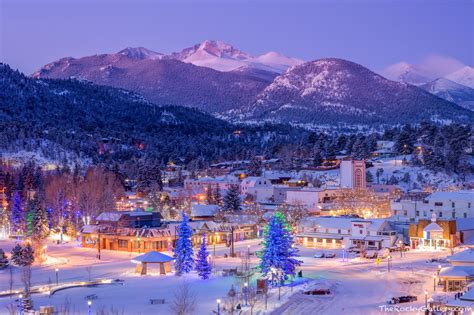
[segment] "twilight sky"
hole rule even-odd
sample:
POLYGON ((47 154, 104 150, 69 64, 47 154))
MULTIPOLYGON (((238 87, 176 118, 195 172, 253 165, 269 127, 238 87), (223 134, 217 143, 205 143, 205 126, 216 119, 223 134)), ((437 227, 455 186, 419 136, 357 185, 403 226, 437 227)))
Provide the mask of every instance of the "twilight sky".
POLYGON ((78 57, 100 53, 116 52, 128 46, 141 46, 160 52, 167 53, 180 50, 207 39, 223 40, 246 52, 257 55, 271 50, 306 60, 311 60, 326 57, 338 57, 357 62, 374 70, 380 70, 393 63, 403 61, 420 64, 449 67, 458 64, 474 65, 474 1, 470 0, 351 0, 298 1, 260 0, 169 1, 119 0, 0 0, 0 60, 28 74, 47 63, 65 56, 78 57))

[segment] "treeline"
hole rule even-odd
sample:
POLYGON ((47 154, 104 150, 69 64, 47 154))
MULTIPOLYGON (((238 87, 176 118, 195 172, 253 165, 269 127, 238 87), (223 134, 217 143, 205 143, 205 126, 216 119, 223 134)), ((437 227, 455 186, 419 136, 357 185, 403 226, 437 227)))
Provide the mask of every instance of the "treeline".
POLYGON ((62 231, 72 236, 76 234, 81 226, 90 222, 99 214, 104 211, 111 211, 115 209, 115 201, 124 194, 124 185, 118 173, 102 167, 88 167, 83 174, 77 167, 71 171, 67 169, 45 172, 31 162, 18 169, 14 169, 4 165, 0 165, 0 187, 4 192, 3 197, 5 202, 0 202, 0 226, 4 227, 9 226, 12 234, 26 235, 30 236, 52 229, 58 232, 62 231))

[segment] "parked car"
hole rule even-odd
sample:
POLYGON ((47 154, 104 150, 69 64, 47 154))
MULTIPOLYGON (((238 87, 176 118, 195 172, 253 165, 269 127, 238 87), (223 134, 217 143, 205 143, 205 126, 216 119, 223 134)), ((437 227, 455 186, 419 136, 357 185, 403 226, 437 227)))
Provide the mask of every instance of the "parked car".
POLYGON ((374 250, 368 250, 367 252, 366 250, 364 257, 369 259, 373 259, 377 258, 378 254, 378 252, 374 250))
POLYGON ((361 252, 361 249, 358 247, 350 247, 348 250, 348 252, 353 253, 357 253, 357 254, 361 252))
POLYGON ((325 256, 325 258, 332 258, 336 257, 336 254, 334 253, 326 253, 325 256))
POLYGON ((447 259, 445 258, 431 258, 425 261, 428 263, 447 263, 447 259))
POLYGON ((314 257, 315 258, 323 258, 325 257, 325 253, 323 252, 319 252, 315 254, 314 257))
POLYGON ((417 297, 415 296, 401 296, 399 297, 394 297, 388 301, 388 304, 395 304, 404 303, 408 303, 412 302, 417 301, 417 297))

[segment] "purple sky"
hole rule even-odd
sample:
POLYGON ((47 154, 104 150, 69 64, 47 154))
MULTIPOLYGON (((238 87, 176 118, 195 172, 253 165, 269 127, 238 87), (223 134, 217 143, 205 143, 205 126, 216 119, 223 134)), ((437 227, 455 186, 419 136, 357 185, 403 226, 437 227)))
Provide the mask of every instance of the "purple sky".
POLYGON ((272 50, 306 60, 311 60, 324 57, 340 57, 360 63, 374 70, 379 70, 390 64, 403 60, 413 63, 423 63, 426 58, 435 55, 454 58, 464 64, 473 65, 474 11, 474 1, 442 0, 425 1, 419 0, 304 1, 264 1, 258 0, 226 1, 161 1, 63 0, 59 1, 23 0, 0 0, 1 28, 0 60, 29 74, 48 62, 67 56, 78 57, 99 53, 114 52, 128 46, 143 46, 156 51, 167 53, 180 50, 206 39, 222 40, 252 54, 259 54, 272 50))

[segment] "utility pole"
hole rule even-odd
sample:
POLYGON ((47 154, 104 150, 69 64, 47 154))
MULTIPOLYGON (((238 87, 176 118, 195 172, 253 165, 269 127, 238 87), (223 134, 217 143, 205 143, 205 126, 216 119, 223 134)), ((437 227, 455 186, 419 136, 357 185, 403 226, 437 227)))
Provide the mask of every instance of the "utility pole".
POLYGON ((100 236, 101 236, 100 233, 100 226, 98 229, 98 243, 97 241, 98 245, 97 243, 98 247, 98 254, 97 256, 99 261, 101 258, 101 251, 100 236))
POLYGON ((235 253, 234 252, 234 226, 231 226, 231 238, 230 242, 231 240, 230 255, 232 257, 234 257, 235 253))

